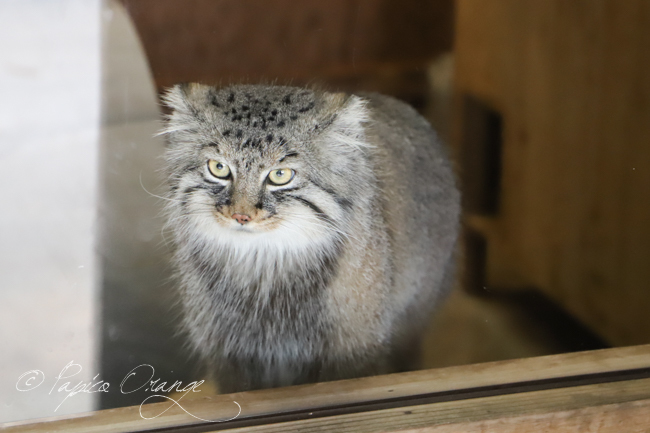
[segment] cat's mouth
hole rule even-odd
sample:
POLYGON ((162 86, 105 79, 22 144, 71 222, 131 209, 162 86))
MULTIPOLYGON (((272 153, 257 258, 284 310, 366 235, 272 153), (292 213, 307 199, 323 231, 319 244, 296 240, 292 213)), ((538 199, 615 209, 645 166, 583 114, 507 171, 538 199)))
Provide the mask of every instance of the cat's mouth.
POLYGON ((237 232, 250 233, 263 233, 271 231, 279 227, 279 221, 275 218, 269 217, 264 218, 259 220, 253 221, 243 225, 241 224, 236 224, 230 227, 237 232))
POLYGON ((218 210, 214 213, 218 224, 226 228, 239 233, 264 233, 278 228, 280 225, 278 218, 274 218, 272 214, 266 215, 257 215, 253 218, 236 218, 234 217, 230 218, 221 211, 218 210))

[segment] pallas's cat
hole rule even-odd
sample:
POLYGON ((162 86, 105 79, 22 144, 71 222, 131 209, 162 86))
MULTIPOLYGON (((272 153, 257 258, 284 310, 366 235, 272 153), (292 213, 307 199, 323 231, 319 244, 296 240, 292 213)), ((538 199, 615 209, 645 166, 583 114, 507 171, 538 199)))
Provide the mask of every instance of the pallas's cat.
POLYGON ((184 315, 182 323, 192 347, 209 363, 222 393, 360 376, 411 369, 429 315, 451 286, 459 216, 459 195, 446 152, 428 123, 407 105, 389 97, 373 94, 357 96, 292 87, 241 85, 219 88, 196 84, 182 84, 169 89, 163 100, 171 109, 164 132, 168 138, 166 174, 169 182, 168 219, 175 246, 175 263, 184 315))

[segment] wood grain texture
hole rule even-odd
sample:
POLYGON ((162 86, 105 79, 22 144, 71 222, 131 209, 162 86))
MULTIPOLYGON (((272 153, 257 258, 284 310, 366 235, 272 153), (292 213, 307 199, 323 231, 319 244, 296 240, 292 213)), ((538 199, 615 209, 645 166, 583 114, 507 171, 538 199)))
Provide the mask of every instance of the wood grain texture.
POLYGON ((373 412, 351 414, 328 418, 298 421, 228 430, 232 432, 269 433, 299 432, 303 433, 336 432, 380 433, 384 432, 421 433, 457 433, 488 432, 492 433, 561 432, 650 432, 650 379, 636 381, 578 387, 570 389, 551 390, 496 397, 491 397, 382 410, 373 412))
POLYGON ((452 48, 453 0, 412 0, 397 2, 386 0, 333 0, 326 2, 315 0, 292 1, 288 0, 123 0, 139 33, 158 86, 167 86, 184 81, 199 81, 211 83, 222 81, 292 80, 296 83, 319 79, 365 75, 392 68, 410 69, 421 68, 436 55, 452 48))
MULTIPOLYGON (((575 353, 413 372, 252 392, 207 397, 182 403, 185 410, 203 419, 218 420, 234 416, 238 410, 232 402, 237 401, 242 407, 240 419, 300 410, 310 410, 433 393, 441 393, 519 382, 560 379, 571 376, 650 367, 650 345, 625 348, 575 353)), ((427 419, 420 421, 442 420, 461 422, 477 420, 468 417, 473 413, 488 415, 494 413, 493 419, 528 414, 526 407, 535 408, 539 403, 518 404, 526 393, 488 397, 492 403, 477 398, 424 405, 418 409, 414 406, 321 418, 315 426, 329 432, 335 422, 351 431, 364 425, 380 427, 396 417, 402 428, 418 426, 415 416, 404 417, 404 412, 418 413, 427 419)), ((143 407, 142 414, 146 417, 160 416, 146 420, 141 418, 139 406, 101 411, 67 419, 53 420, 9 427, 8 432, 38 432, 55 431, 80 432, 121 432, 197 424, 197 420, 170 403, 155 403, 143 407)), ((585 408, 591 405, 613 404, 650 398, 649 380, 625 381, 630 387, 618 389, 616 383, 596 385, 586 393, 573 394, 579 387, 541 391, 542 399, 551 398, 554 405, 544 413, 585 408), (607 400, 593 400, 607 395, 607 400), (577 406, 571 406, 572 402, 582 402, 577 406), (611 389, 608 395, 604 389, 611 389), (587 394, 592 397, 579 397, 587 394)), ((318 420, 304 420, 299 423, 318 420)))
POLYGON ((465 422, 414 429, 400 430, 404 433, 481 433, 487 432, 502 433, 536 433, 540 432, 569 433, 579 432, 584 433, 641 433, 650 431, 649 423, 650 413, 650 400, 645 400, 570 410, 562 410, 548 413, 524 415, 511 417, 470 422, 465 422))
MULTIPOLYGON (((496 217, 478 221, 487 240, 487 286, 510 288, 537 287, 615 346, 650 342, 650 265, 650 199, 650 61, 650 2, 639 0, 620 1, 612 0, 543 1, 529 0, 457 0, 456 89, 459 94, 474 95, 501 113, 504 127, 500 211, 496 217)), ((461 142, 463 124, 457 123, 457 142, 461 142)))

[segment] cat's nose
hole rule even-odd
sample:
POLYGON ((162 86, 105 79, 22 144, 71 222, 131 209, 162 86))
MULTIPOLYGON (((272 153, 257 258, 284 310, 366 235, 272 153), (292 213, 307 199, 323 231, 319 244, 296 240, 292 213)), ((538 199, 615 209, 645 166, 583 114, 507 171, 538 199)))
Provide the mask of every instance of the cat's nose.
POLYGON ((232 215, 232 218, 236 220, 239 223, 243 225, 249 222, 250 222, 251 218, 248 215, 236 213, 232 215))

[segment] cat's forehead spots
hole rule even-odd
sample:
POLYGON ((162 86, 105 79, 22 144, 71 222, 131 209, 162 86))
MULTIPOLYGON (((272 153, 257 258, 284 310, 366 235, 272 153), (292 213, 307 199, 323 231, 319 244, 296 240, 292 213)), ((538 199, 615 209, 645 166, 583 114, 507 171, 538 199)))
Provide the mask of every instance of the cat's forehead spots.
POLYGON ((286 137, 297 134, 315 126, 314 111, 317 105, 317 95, 310 90, 287 87, 244 86, 233 86, 221 89, 212 89, 208 95, 209 102, 221 117, 222 129, 221 133, 225 138, 240 141, 242 148, 257 147, 274 144, 281 146, 286 145, 286 137))
POLYGON ((243 154, 241 153, 232 155, 230 159, 232 160, 236 167, 243 168, 248 171, 253 172, 257 172, 269 169, 276 166, 282 157, 277 157, 282 153, 272 152, 263 152, 265 153, 247 154, 243 154))
POLYGON ((316 102, 316 94, 311 90, 287 87, 239 86, 234 86, 221 89, 213 89, 210 93, 210 102, 215 108, 220 108, 224 116, 228 117, 234 124, 244 124, 248 127, 263 129, 284 127, 288 122, 297 120, 302 116, 314 109, 316 102))

